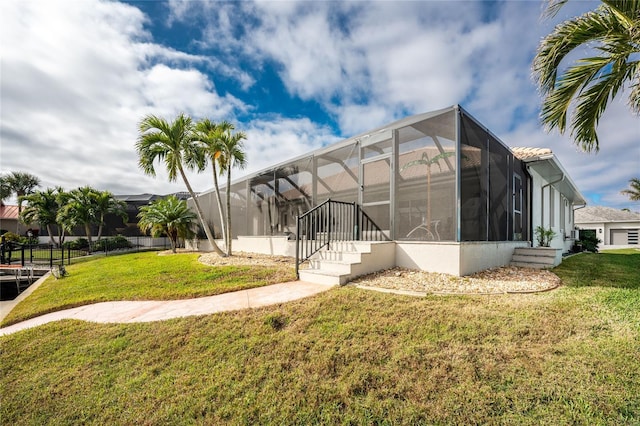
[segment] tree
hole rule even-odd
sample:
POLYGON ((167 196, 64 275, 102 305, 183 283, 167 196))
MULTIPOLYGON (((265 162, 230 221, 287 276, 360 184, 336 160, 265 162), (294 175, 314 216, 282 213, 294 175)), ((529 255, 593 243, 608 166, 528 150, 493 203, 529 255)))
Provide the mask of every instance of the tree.
POLYGON ((89 186, 85 186, 73 190, 68 193, 69 197, 66 204, 62 207, 58 213, 57 219, 67 231, 71 232, 75 226, 83 226, 89 245, 89 251, 91 251, 92 239, 92 235, 91 226, 100 223, 97 201, 97 196, 99 192, 89 186))
MULTIPOLYGON (((608 102, 628 86, 630 90, 628 104, 633 113, 640 114, 640 62, 636 60, 640 49, 640 2, 625 0, 603 0, 597 9, 561 23, 541 42, 533 62, 533 75, 543 95, 541 119, 548 131, 557 128, 562 135, 567 129, 567 117, 569 106, 575 104, 571 117, 570 133, 575 143, 586 152, 599 151, 599 142, 596 130, 599 119, 606 109, 608 102), (561 72, 561 61, 578 47, 596 50, 597 55, 581 58, 561 72)), ((553 16, 569 0, 550 0, 547 13, 553 16)))
POLYGON ((4 202, 5 199, 9 198, 12 194, 11 188, 9 186, 4 176, 0 176, 0 202, 4 202))
POLYGON ((237 167, 243 169, 247 163, 246 156, 242 141, 246 139, 246 133, 238 131, 233 134, 234 126, 229 124, 229 127, 219 132, 218 136, 222 147, 222 153, 218 159, 221 171, 225 170, 227 175, 226 192, 226 254, 231 257, 232 251, 231 194, 231 171, 233 167, 237 167))
POLYGON ((135 146, 139 157, 139 167, 148 175, 155 176, 154 161, 158 160, 164 163, 167 169, 170 181, 175 181, 179 173, 187 189, 193 200, 198 218, 210 244, 217 254, 225 255, 217 245, 204 216, 198 200, 188 180, 184 170, 185 166, 190 169, 196 168, 201 171, 204 167, 202 152, 195 143, 194 126, 190 117, 180 113, 171 123, 162 118, 153 115, 149 115, 143 118, 139 125, 139 136, 135 146))
POLYGON ((118 201, 110 191, 102 191, 97 193, 96 191, 95 198, 96 207, 99 218, 99 225, 97 237, 97 241, 100 241, 104 224, 105 215, 109 214, 113 214, 120 217, 125 223, 128 218, 126 211, 126 202, 119 200, 118 201))
POLYGON ((165 198, 157 200, 146 206, 141 207, 138 216, 139 220, 138 225, 142 232, 146 232, 150 231, 153 237, 157 237, 164 234, 169 237, 173 253, 176 253, 176 249, 178 244, 178 238, 188 239, 194 236, 193 225, 197 217, 188 207, 185 201, 180 200, 174 196, 170 196, 165 198))
MULTIPOLYGON (((223 212, 223 208, 218 179, 218 169, 216 165, 219 161, 222 155, 224 148, 221 138, 221 134, 232 129, 232 124, 226 121, 217 124, 208 119, 203 119, 196 124, 197 137, 206 158, 211 162, 212 168, 213 180, 215 193, 218 206, 218 211, 220 218, 222 235, 226 247, 227 242, 226 217, 223 212)), ((224 171, 221 168, 220 172, 224 171)), ((228 256, 231 253, 227 252, 228 256)))
POLYGON ((621 191, 621 193, 628 196, 631 201, 640 201, 640 179, 638 178, 632 178, 629 182, 630 189, 626 189, 621 191))
MULTIPOLYGON (((9 175, 1 177, 0 187, 2 191, 2 199, 6 198, 12 194, 15 194, 18 200, 18 213, 21 214, 22 210, 22 204, 24 196, 32 193, 36 187, 40 185, 40 181, 39 178, 31 174, 24 172, 11 172, 9 175)), ((16 232, 18 232, 18 228, 16 228, 16 232)))
POLYGON ((59 209, 58 200, 59 198, 57 192, 61 191, 61 188, 56 189, 48 188, 44 191, 39 191, 23 196, 22 199, 27 202, 27 206, 23 210, 20 215, 20 219, 24 224, 37 223, 46 228, 51 244, 55 244, 51 228, 51 225, 57 224, 57 214, 59 209))

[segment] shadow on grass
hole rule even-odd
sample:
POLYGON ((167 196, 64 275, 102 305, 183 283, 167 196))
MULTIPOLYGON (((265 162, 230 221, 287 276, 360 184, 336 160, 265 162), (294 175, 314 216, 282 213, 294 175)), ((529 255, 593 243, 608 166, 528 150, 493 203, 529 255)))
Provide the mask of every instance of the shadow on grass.
POLYGON ((595 254, 591 253, 584 253, 565 259, 562 264, 553 270, 563 281, 565 285, 572 287, 583 287, 592 286, 629 289, 636 290, 640 289, 640 251, 633 249, 610 251, 595 254))

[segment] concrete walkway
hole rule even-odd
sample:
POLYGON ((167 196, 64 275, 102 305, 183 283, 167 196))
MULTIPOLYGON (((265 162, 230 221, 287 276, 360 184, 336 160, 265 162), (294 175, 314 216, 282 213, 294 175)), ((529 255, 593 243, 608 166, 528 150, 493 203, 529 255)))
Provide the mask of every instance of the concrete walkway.
POLYGON ((34 318, 0 329, 0 335, 4 336, 15 332, 47 323, 64 319, 75 319, 101 323, 126 323, 158 321, 176 318, 267 306, 295 300, 311 296, 329 290, 333 286, 299 281, 294 281, 212 296, 202 297, 194 299, 163 301, 127 301, 105 302, 64 310, 47 314, 34 318))

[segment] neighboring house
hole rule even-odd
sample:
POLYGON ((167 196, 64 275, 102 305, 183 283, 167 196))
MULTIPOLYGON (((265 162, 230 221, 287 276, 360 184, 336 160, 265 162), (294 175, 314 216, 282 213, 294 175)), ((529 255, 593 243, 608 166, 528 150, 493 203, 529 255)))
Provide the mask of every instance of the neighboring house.
MULTIPOLYGON (((534 230, 536 226, 550 227, 558 233, 551 246, 567 251, 573 244, 573 210, 585 204, 584 198, 552 152, 547 149, 517 148, 512 150, 458 105, 441 110, 412 116, 325 147, 234 181, 231 186, 234 249, 275 254, 295 255, 295 239, 300 236, 306 240, 326 235, 339 226, 342 219, 330 210, 320 218, 325 222, 316 224, 314 229, 296 230, 296 218, 328 199, 356 204, 380 229, 392 244, 377 268, 400 266, 465 276, 480 270, 509 264, 515 248, 535 245, 534 230)), ((214 193, 212 189, 198 196, 208 221, 218 234, 220 222, 214 193)))
POLYGON ((19 221, 18 205, 5 205, 4 203, 0 203, 0 233, 4 233, 6 231, 19 234, 20 235, 25 235, 28 229, 25 225, 20 222, 19 221))
POLYGON ((640 221, 640 213, 630 212, 602 206, 589 206, 575 211, 575 226, 582 230, 594 230, 598 239, 602 241, 601 246, 639 245, 640 221))
POLYGON ((132 195, 117 195, 113 196, 118 200, 126 202, 127 221, 124 224, 121 217, 111 214, 106 215, 105 220, 105 226, 103 232, 105 236, 115 235, 134 236, 142 235, 137 225, 139 220, 137 215, 140 211, 140 207, 147 205, 154 201, 170 195, 175 195, 178 199, 185 200, 189 198, 189 192, 177 192, 177 193, 165 195, 149 194, 148 193, 132 195))

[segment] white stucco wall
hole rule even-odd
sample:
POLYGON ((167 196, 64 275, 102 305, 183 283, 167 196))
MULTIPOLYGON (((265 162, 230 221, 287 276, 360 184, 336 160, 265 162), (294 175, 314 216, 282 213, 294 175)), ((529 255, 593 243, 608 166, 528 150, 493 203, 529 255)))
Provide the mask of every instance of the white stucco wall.
POLYGON ((514 249, 517 247, 529 247, 529 242, 466 242, 461 244, 460 251, 460 256, 459 275, 463 276, 491 268, 509 265, 511 261, 514 249))
POLYGON ((435 242, 431 243, 409 242, 396 242, 396 252, 395 257, 397 266, 412 269, 418 269, 432 272, 445 273, 455 275, 459 275, 460 265, 460 243, 455 243, 435 242))
POLYGON ((486 269, 509 265, 515 247, 528 247, 529 243, 525 241, 519 242, 486 242, 440 243, 396 242, 396 266, 433 272, 444 273, 460 276, 469 275, 486 269))

